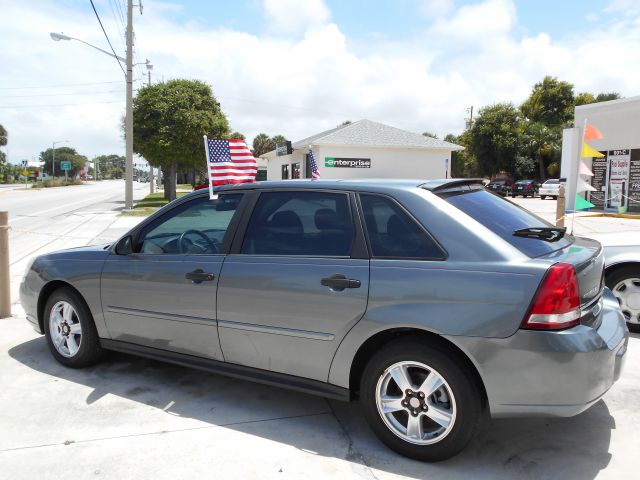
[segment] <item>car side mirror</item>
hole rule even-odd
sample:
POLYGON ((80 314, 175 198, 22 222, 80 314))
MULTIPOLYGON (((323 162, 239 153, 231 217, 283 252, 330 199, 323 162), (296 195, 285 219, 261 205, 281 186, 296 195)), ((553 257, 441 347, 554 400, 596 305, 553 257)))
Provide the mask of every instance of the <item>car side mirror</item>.
POLYGON ((128 255, 133 253, 132 242, 132 238, 129 234, 128 236, 122 238, 117 244, 115 248, 115 253, 119 255, 128 255))

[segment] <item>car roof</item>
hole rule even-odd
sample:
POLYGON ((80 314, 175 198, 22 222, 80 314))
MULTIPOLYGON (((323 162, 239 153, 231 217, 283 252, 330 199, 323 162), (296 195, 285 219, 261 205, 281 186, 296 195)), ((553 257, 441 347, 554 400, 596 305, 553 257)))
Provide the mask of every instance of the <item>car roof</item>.
POLYGON ((238 190, 274 189, 305 189, 314 190, 319 189, 324 190, 329 189, 338 190, 361 191, 384 189, 404 190, 418 187, 429 190, 434 191, 451 186, 481 182, 481 179, 469 179, 452 178, 448 179, 348 179, 326 180, 320 179, 314 180, 310 179, 266 181, 214 187, 214 192, 222 192, 238 190))

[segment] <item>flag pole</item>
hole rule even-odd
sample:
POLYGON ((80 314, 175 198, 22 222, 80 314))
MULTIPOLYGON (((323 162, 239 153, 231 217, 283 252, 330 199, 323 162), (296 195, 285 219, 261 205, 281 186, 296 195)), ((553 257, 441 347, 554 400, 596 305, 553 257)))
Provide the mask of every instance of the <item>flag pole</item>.
POLYGON ((213 200, 214 198, 213 188, 213 184, 211 176, 211 170, 209 154, 208 143, 207 135, 203 135, 204 145, 206 158, 207 176, 209 183, 209 189, 210 199, 213 200))

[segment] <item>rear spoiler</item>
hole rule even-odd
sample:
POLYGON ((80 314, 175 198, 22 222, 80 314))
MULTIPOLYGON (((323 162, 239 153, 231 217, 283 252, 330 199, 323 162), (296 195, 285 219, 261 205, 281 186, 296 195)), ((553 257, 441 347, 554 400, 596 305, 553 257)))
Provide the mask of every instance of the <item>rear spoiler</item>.
POLYGON ((469 190, 475 190, 479 188, 484 188, 484 180, 480 178, 463 179, 458 178, 454 179, 447 179, 431 180, 418 186, 434 193, 438 193, 454 191, 469 190))

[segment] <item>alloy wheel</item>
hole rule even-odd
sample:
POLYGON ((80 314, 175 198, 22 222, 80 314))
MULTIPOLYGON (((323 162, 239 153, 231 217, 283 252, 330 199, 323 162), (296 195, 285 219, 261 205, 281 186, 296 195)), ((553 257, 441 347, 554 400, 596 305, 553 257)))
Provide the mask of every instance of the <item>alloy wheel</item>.
POLYGON ((457 410, 455 398, 449 385, 439 372, 425 364, 417 362, 403 361, 394 364, 387 368, 379 378, 376 388, 376 403, 378 412, 386 425, 394 434, 403 440, 414 444, 425 445, 437 443, 449 434, 455 423, 457 410))
POLYGON ((65 301, 59 301, 53 307, 50 312, 49 321, 49 329, 51 338, 56 351, 61 355, 67 358, 70 358, 76 355, 80 348, 82 339, 82 331, 80 321, 76 311, 72 305, 65 301))

